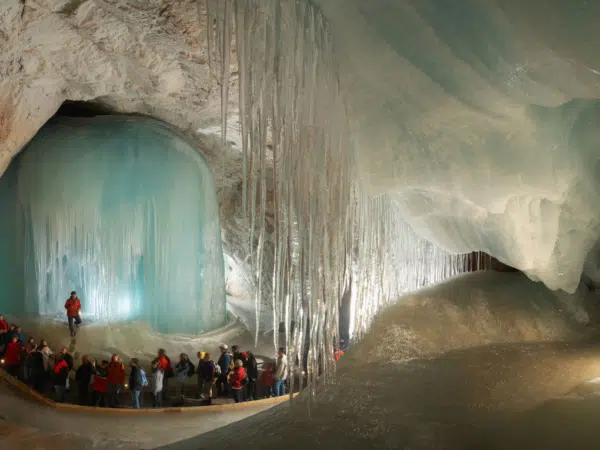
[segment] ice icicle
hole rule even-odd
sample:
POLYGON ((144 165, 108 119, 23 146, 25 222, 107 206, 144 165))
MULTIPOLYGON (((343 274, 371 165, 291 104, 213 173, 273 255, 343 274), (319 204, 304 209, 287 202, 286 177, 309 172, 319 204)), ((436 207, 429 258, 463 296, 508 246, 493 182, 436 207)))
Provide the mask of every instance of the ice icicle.
MULTIPOLYGON (((229 64, 227 26, 225 15, 233 14, 239 71, 239 97, 244 179, 242 204, 249 219, 249 241, 254 280, 257 286, 256 303, 257 317, 265 297, 271 299, 275 330, 284 322, 288 356, 292 369, 307 370, 309 386, 314 387, 321 366, 327 374, 334 370, 333 345, 339 337, 339 309, 342 296, 350 292, 351 326, 352 337, 361 337, 380 307, 406 293, 466 270, 466 256, 450 255, 417 236, 402 218, 402 212, 390 196, 371 197, 358 180, 354 153, 349 141, 345 107, 339 85, 332 36, 322 15, 310 2, 287 0, 207 0, 208 16, 216 10, 215 28, 208 26, 210 54, 218 54, 221 60, 212 62, 216 68, 229 64), (275 212, 271 222, 266 216, 269 204, 275 212)), ((274 345, 279 347, 278 333, 274 333, 274 345)))

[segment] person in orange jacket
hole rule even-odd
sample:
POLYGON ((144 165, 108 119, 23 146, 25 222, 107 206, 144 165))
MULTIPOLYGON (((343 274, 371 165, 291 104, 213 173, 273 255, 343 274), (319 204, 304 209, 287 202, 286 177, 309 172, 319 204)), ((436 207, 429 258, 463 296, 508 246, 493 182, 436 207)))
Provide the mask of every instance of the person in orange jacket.
POLYGON ((121 362, 118 354, 113 354, 110 362, 108 366, 108 383, 107 390, 109 407, 115 408, 115 407, 119 406, 119 401, 118 397, 126 378, 126 370, 124 364, 121 362))
POLYGON ((81 303, 75 291, 72 291, 70 297, 66 300, 65 307, 67 314, 68 321, 70 332, 70 334, 72 337, 76 335, 75 326, 73 325, 79 326, 81 323, 80 313, 81 307, 81 303))

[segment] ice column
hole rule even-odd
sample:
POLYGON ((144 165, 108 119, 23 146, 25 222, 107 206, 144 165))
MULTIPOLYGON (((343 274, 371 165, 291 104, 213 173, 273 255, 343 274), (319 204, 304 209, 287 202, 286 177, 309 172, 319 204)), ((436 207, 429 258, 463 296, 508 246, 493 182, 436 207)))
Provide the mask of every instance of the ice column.
POLYGON ((215 188, 211 173, 201 155, 181 136, 163 123, 139 118, 102 117, 91 119, 55 119, 43 128, 3 176, 0 185, 0 204, 3 220, 2 241, 4 261, 0 255, 0 264, 11 268, 12 272, 4 272, 2 307, 19 315, 64 316, 64 301, 71 290, 77 290, 82 300, 84 317, 92 321, 107 322, 137 319, 147 321, 158 331, 184 333, 207 331, 223 325, 226 319, 223 258, 215 188))
MULTIPOLYGON (((327 372, 333 368, 333 342, 337 338, 339 304, 345 292, 352 290, 352 329, 357 337, 364 331, 379 308, 413 287, 441 279, 440 273, 451 275, 455 270, 446 270, 445 263, 449 262, 459 269, 463 257, 453 257, 418 238, 402 220, 391 199, 386 196, 372 198, 362 187, 356 175, 355 155, 349 138, 344 102, 340 90, 331 34, 323 17, 309 2, 289 0, 208 0, 200 12, 207 14, 209 58, 221 85, 223 118, 227 116, 230 54, 235 44, 239 69, 240 116, 244 161, 244 204, 250 231, 249 245, 257 288, 256 303, 257 313, 262 306, 264 293, 271 292, 275 327, 282 321, 286 323, 286 343, 291 361, 303 366, 306 357, 310 384, 314 385, 318 365, 322 364, 327 372), (266 235, 265 218, 267 201, 272 202, 276 211, 273 235, 266 235), (273 273, 263 273, 268 260, 274 260, 273 273), (265 251, 267 239, 274 242, 273 253, 265 251), (235 40, 228 38, 231 29, 235 29, 235 40)), ((275 333, 275 347, 280 344, 275 333)))

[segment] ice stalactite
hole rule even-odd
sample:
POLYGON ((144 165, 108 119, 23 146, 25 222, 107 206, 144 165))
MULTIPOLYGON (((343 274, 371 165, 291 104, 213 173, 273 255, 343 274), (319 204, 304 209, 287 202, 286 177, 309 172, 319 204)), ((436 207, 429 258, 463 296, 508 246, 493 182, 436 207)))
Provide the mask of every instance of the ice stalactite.
POLYGON ((39 315, 64 317, 64 302, 71 290, 77 290, 82 300, 84 318, 100 322, 131 320, 147 321, 155 330, 171 333, 198 333, 222 326, 226 319, 223 253, 221 247, 218 208, 212 176, 205 162, 195 148, 168 126, 156 121, 108 116, 91 119, 55 120, 43 128, 0 180, 0 206, 2 210, 0 267, 5 264, 15 273, 3 272, 0 304, 2 310, 25 316, 39 315))
MULTIPOLYGON (((340 89, 331 33, 322 15, 308 2, 288 0, 206 0, 209 51, 215 72, 229 75, 229 54, 236 50, 239 69, 240 116, 244 162, 244 181, 243 202, 249 222, 250 248, 256 284, 257 317, 267 290, 271 293, 275 330, 282 320, 286 326, 286 343, 290 362, 307 369, 309 385, 313 385, 321 367, 327 372, 333 369, 333 344, 337 340, 339 304, 345 292, 352 290, 351 330, 359 337, 380 307, 403 293, 462 271, 465 257, 449 255, 416 236, 405 223, 391 199, 387 196, 371 197, 358 180, 354 152, 349 137, 344 100, 340 89), (265 220, 267 199, 274 203, 275 229, 267 235, 265 220), (272 275, 263 273, 268 259, 274 260, 272 275), (235 40, 228 37, 231 18, 234 24, 235 40), (265 250, 265 241, 273 240, 272 253, 265 250)), ((227 89, 223 89, 223 110, 226 114, 227 89)), ((226 84, 227 76, 221 76, 221 82, 226 84)), ((280 344, 275 332, 275 347, 280 344)))

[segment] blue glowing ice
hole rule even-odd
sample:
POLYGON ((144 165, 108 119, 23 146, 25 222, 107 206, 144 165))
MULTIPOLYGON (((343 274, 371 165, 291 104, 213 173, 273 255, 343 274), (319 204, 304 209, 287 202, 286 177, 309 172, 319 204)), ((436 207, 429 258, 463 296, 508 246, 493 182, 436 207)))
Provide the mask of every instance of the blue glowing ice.
POLYGON ((211 330, 224 324, 226 317, 223 257, 214 180, 202 156, 181 136, 165 124, 147 119, 108 116, 91 119, 56 119, 44 127, 0 179, 0 285, 0 309, 21 316, 56 316, 64 314, 64 301, 71 290, 77 290, 82 301, 84 317, 103 322, 139 319, 147 321, 160 332, 195 333, 211 330))

